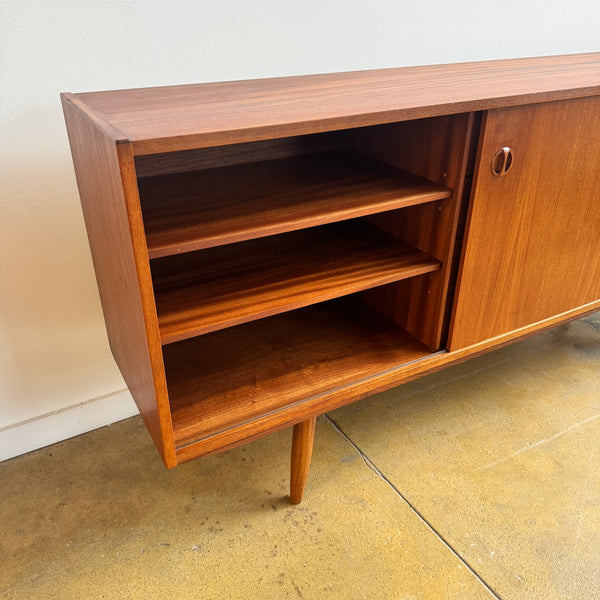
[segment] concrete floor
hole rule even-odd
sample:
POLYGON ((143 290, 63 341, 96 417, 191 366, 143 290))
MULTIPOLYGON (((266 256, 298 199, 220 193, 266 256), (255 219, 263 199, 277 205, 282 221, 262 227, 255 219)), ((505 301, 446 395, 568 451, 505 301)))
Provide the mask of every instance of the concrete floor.
POLYGON ((310 478, 303 504, 295 508, 287 502, 289 430, 219 455, 205 458, 165 471, 138 417, 0 464, 0 599, 234 599, 238 598, 375 599, 600 599, 600 331, 600 313, 562 327, 345 408, 319 419, 310 478))

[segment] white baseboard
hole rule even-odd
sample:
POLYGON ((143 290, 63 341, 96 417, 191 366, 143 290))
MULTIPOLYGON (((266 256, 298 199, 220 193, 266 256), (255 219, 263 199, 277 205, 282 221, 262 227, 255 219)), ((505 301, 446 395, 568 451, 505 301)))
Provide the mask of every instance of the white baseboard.
POLYGON ((123 419, 140 414, 128 390, 125 389, 69 407, 14 424, 0 429, 0 461, 8 459, 64 440, 110 424, 123 419))

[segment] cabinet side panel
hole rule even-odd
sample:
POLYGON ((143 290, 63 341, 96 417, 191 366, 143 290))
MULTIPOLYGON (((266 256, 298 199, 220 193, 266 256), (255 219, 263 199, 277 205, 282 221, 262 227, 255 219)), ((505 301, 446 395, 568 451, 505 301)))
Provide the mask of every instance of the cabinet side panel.
POLYGON ((527 327, 600 300, 600 97, 553 102, 489 111, 485 118, 472 197, 450 334, 450 350, 456 350, 527 327), (495 176, 492 171, 492 161, 497 151, 504 147, 513 148, 513 163, 505 175, 495 176))
POLYGON ((135 184, 135 174, 131 146, 127 143, 118 143, 75 106, 67 97, 63 96, 63 107, 80 196, 111 350, 165 464, 169 467, 177 465, 160 343, 141 217, 135 184))

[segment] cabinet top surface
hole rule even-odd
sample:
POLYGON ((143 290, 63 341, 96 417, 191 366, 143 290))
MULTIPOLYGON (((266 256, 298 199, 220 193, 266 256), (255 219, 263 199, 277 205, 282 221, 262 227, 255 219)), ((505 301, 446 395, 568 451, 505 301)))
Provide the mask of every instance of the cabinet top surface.
POLYGON ((66 100, 76 104, 110 134, 117 141, 131 141, 135 155, 142 155, 348 128, 469 111, 600 94, 600 53, 584 54, 412 67, 240 81, 70 94, 65 94, 66 100))

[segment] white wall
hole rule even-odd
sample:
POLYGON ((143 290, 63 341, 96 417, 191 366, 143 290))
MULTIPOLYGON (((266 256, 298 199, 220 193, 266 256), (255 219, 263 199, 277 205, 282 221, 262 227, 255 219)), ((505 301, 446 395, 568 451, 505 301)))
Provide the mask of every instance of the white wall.
POLYGON ((262 0, 182 1, 134 0, 3 0, 0 10, 1 109, 0 280, 0 460, 134 413, 135 409, 109 353, 58 96, 60 91, 83 91, 461 61, 594 51, 600 46, 600 2, 596 0, 506 0, 502 2, 422 0, 262 0))

